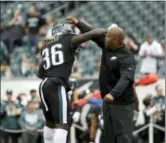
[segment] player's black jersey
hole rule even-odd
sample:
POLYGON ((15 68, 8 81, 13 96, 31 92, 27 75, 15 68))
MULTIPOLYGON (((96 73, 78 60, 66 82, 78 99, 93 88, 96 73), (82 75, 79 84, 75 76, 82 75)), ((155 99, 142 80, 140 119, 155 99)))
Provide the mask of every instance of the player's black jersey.
POLYGON ((75 50, 77 48, 73 47, 72 48, 71 39, 74 35, 70 34, 66 34, 61 36, 60 36, 58 40, 54 42, 46 44, 44 48, 42 49, 41 53, 42 61, 42 65, 44 69, 44 77, 59 77, 66 78, 68 79, 71 73, 72 68, 74 60, 75 50))

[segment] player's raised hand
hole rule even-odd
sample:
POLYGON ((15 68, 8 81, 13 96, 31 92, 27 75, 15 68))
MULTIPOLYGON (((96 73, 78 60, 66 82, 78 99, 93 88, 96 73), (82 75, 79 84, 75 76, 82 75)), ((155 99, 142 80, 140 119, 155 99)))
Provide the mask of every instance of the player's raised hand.
POLYGON ((78 23, 78 19, 72 16, 69 16, 66 18, 67 22, 67 23, 76 25, 78 23))

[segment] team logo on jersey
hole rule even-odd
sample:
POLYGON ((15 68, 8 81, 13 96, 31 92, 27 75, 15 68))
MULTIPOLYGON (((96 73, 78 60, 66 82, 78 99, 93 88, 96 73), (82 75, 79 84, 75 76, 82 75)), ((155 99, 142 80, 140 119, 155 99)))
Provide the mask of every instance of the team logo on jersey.
POLYGON ((109 59, 111 60, 116 60, 117 58, 118 57, 114 56, 109 59))
POLYGON ((133 71, 133 70, 130 66, 128 69, 129 71, 133 71))

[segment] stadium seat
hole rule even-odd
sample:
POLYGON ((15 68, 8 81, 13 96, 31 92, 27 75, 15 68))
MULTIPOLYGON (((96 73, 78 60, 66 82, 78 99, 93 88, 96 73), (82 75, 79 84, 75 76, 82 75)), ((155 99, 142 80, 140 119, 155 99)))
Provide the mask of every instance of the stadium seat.
MULTIPOLYGON (((114 2, 104 1, 98 2, 92 1, 80 6, 73 12, 79 17, 84 17, 86 21, 93 25, 93 27, 108 27, 112 23, 116 23, 126 31, 132 33, 138 41, 142 43, 144 40, 144 36, 145 32, 149 32, 153 37, 153 39, 161 40, 165 39, 164 31, 165 19, 164 2, 146 2, 138 1, 134 2, 128 1, 118 1, 114 2)), ((53 2, 38 2, 37 5, 35 1, 29 2, 25 2, 27 3, 21 2, 14 1, 16 2, 6 4, 4 3, 1 4, 1 20, 2 24, 6 25, 10 19, 11 13, 16 9, 13 9, 22 5, 23 15, 25 16, 29 7, 33 5, 37 6, 37 7, 43 15, 49 13, 54 10, 61 5, 65 3, 61 1, 53 2)), ((13 64, 12 69, 14 71, 18 69, 17 65, 19 65, 21 60, 22 55, 28 53, 31 55, 35 55, 35 48, 29 47, 28 41, 25 36, 23 39, 24 47, 15 49, 11 56, 11 60, 13 64)), ((162 67, 159 71, 159 74, 163 75, 163 70, 162 67)), ((97 56, 100 50, 95 52, 97 56)), ((96 56, 96 59, 100 57, 96 56)))

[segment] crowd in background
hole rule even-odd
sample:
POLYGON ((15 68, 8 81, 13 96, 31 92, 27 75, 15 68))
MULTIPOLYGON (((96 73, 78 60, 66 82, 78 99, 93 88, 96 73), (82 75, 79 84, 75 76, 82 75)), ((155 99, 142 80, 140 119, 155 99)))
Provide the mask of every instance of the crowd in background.
MULTIPOLYGON (((9 140, 11 139, 13 143, 18 143, 22 142, 29 143, 27 142, 38 143, 43 143, 42 133, 42 129, 44 125, 45 120, 42 112, 41 107, 40 99, 35 89, 30 90, 29 94, 25 93, 21 93, 15 97, 13 90, 8 89, 6 92, 7 100, 5 101, 1 101, 0 119, 1 123, 2 130, 1 139, 6 143, 10 143, 9 140)), ((75 132, 77 142, 82 143, 87 143, 92 141, 96 141, 96 143, 100 143, 100 139, 102 139, 103 122, 102 111, 102 101, 99 90, 95 88, 90 88, 80 92, 75 86, 76 82, 72 82, 72 91, 69 95, 71 100, 70 109, 70 114, 69 119, 70 125, 75 124, 81 127, 81 131, 78 127, 75 132)), ((134 115, 133 122, 135 126, 133 130, 137 130, 146 125, 150 122, 150 117, 153 116, 153 122, 158 125, 164 128, 165 126, 165 111, 164 113, 165 105, 165 96, 161 85, 157 84, 155 87, 155 93, 150 93, 146 96, 145 96, 143 100, 143 104, 145 107, 143 111, 143 115, 145 120, 144 124, 137 124, 137 114, 134 115)), ((148 143, 148 128, 140 133, 133 136, 133 143, 148 143)), ((155 128, 154 133, 154 143, 164 143, 164 132, 163 132, 155 128)))
MULTIPOLYGON (((0 35, 1 37, 0 42, 1 46, 0 51, 1 76, 6 78, 17 77, 36 77, 37 68, 40 61, 40 50, 43 46, 42 40, 51 36, 52 27, 59 21, 51 15, 43 18, 36 7, 30 6, 27 13, 23 13, 21 9, 17 8, 12 14, 10 19, 6 25, 0 25, 0 35)), ((2 132, 0 139, 4 141, 4 143, 8 143, 11 138, 13 143, 24 142, 40 143, 43 141, 42 136, 42 129, 44 125, 44 118, 41 109, 40 99, 36 91, 32 89, 29 93, 20 93, 14 101, 13 98, 14 91, 8 90, 6 91, 7 99, 6 101, 1 101, 0 119, 2 128, 7 130, 2 132), (22 131, 17 133, 12 131, 22 131)), ((82 127, 82 131, 76 128, 76 135, 78 143, 85 143, 102 138, 102 131, 103 123, 101 110, 102 106, 102 102, 99 90, 95 89, 89 89, 79 94, 77 89, 73 90, 71 108, 71 123, 74 123, 82 127)), ((165 43, 161 43, 153 39, 149 32, 141 36, 145 38, 144 42, 137 41, 137 39, 130 33, 126 33, 125 42, 130 51, 132 52, 136 59, 138 68, 136 72, 142 75, 149 73, 155 73, 164 77, 165 73, 164 60, 165 52, 164 54, 165 43)), ((93 41, 88 41, 79 46, 76 55, 76 59, 73 68, 73 72, 71 76, 76 78, 97 75, 100 68, 101 51, 93 41)), ((144 112, 143 110, 145 121, 144 125, 135 126, 135 130, 136 130, 149 123, 150 117, 153 113, 153 121, 157 124, 163 127, 165 118, 164 110, 165 106, 164 99, 164 93, 160 85, 156 85, 156 93, 151 93, 144 98, 143 103, 145 107, 144 112)), ((133 137, 134 143, 148 143, 148 129, 133 137)), ((164 133, 156 129, 154 133, 155 143, 164 143, 164 133)), ((77 28, 73 27, 76 33, 80 33, 77 28)), ((81 18, 80 19, 85 21, 85 19, 81 18)))
MULTIPOLYGON (((161 85, 156 85, 155 88, 155 92, 156 90, 155 96, 151 93, 150 93, 144 97, 143 102, 144 107, 143 113, 145 121, 145 125, 149 123, 151 119, 151 115, 153 118, 153 120, 152 120, 154 123, 163 127, 165 127, 165 96, 162 88, 161 85)), ((163 143, 165 139, 165 133, 155 128, 154 131, 154 142, 156 142, 163 143)), ((138 135, 142 137, 143 142, 148 143, 148 129, 147 129, 145 130, 138 135)), ((135 128, 137 129, 142 126, 142 125, 135 128)))
MULTIPOLYGON (((21 76, 24 77, 36 77, 37 67, 39 63, 40 59, 40 50, 42 47, 42 42, 43 38, 47 38, 51 36, 51 28, 59 21, 54 17, 50 15, 44 18, 40 14, 36 7, 30 6, 27 13, 24 13, 18 8, 14 11, 9 22, 5 25, 1 25, 0 29, 1 39, 0 44, 1 42, 1 75, 8 78, 21 76)), ((144 37, 145 35, 145 42, 141 43, 137 41, 131 33, 127 33, 125 40, 126 45, 135 56, 137 61, 140 65, 138 72, 142 74, 147 73, 156 72, 160 71, 159 74, 164 75, 164 69, 162 70, 163 61, 160 60, 164 58, 165 53, 164 52, 164 43, 161 44, 157 41, 153 40, 149 33, 144 33, 146 34, 141 36, 144 37)), ((76 56, 76 60, 73 68, 73 72, 72 77, 83 77, 87 75, 95 75, 98 71, 100 66, 100 62, 101 52, 99 48, 93 42, 89 41, 88 42, 81 44, 76 56)), ((79 33, 78 29, 74 27, 72 28, 77 32, 75 33, 79 33)))
POLYGON ((9 143, 11 138, 12 143, 17 143, 19 142, 19 138, 22 137, 22 142, 28 143, 30 142, 34 143, 41 142, 41 134, 40 132, 36 132, 36 130, 41 129, 43 128, 44 124, 44 117, 40 106, 40 99, 38 95, 36 90, 32 89, 29 94, 24 93, 20 93, 14 100, 13 96, 13 91, 9 89, 6 92, 7 100, 5 101, 1 101, 1 109, 0 116, 1 126, 3 129, 7 129, 7 131, 2 131, 1 137, 1 141, 4 141, 4 143, 9 143), (22 132, 21 130, 25 130, 27 132, 22 132))

